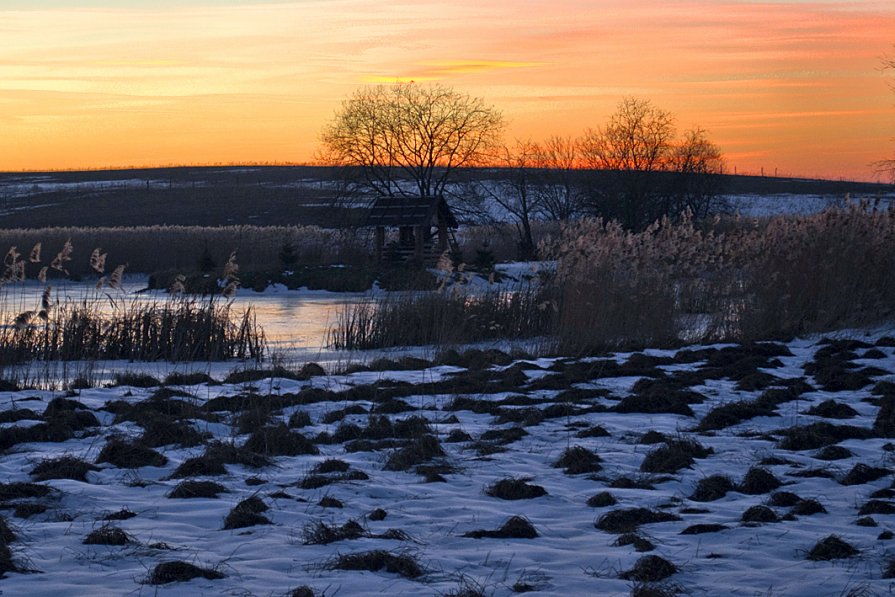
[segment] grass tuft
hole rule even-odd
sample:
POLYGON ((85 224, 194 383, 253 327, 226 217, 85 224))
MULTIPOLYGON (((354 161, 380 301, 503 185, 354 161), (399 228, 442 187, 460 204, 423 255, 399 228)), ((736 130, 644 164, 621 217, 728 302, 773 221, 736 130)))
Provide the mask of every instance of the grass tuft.
POLYGON ((146 582, 151 585, 161 585, 176 582, 185 582, 197 578, 202 578, 210 580, 215 580, 225 578, 224 574, 216 570, 208 568, 203 568, 187 562, 181 561, 166 561, 158 564, 153 568, 146 582))
POLYGON ((859 551, 854 547, 836 535, 829 535, 815 544, 807 554, 807 559, 814 561, 827 561, 837 559, 845 559, 853 557, 859 554, 859 551))
POLYGON ((362 570, 374 572, 382 570, 410 579, 416 579, 426 574, 423 568, 413 556, 408 553, 401 553, 397 554, 383 550, 372 550, 358 553, 337 555, 328 562, 327 567, 331 569, 344 570, 362 570))
POLYGON ((533 499, 542 496, 547 495, 547 491, 541 486, 527 483, 527 479, 521 478, 504 478, 487 487, 485 490, 486 495, 505 500, 533 499))

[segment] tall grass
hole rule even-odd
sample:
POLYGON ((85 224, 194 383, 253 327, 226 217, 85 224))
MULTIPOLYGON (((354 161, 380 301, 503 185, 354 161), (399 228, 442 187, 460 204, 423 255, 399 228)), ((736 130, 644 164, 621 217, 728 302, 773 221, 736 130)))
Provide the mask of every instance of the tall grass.
POLYGON ((531 286, 514 291, 494 290, 477 295, 451 291, 395 294, 353 305, 346 305, 339 314, 336 323, 330 331, 328 341, 332 347, 340 349, 364 349, 411 345, 469 343, 495 339, 514 339, 534 337, 549 333, 552 327, 553 312, 538 290, 531 286))
POLYGON ((557 334, 560 350, 569 353, 726 339, 762 339, 825 331, 845 326, 870 324, 892 318, 895 307, 895 212, 866 203, 849 203, 846 207, 809 215, 776 217, 771 219, 697 225, 688 217, 677 223, 664 219, 640 233, 627 232, 614 222, 588 220, 567 225, 551 251, 558 261, 556 284, 560 298, 557 334))
POLYGON ((688 342, 782 338, 803 334, 878 323, 895 317, 895 210, 880 210, 876 204, 851 202, 818 214, 776 217, 767 219, 696 222, 687 216, 676 222, 666 218, 637 233, 624 230, 618 223, 594 219, 568 223, 555 241, 541 244, 545 255, 557 260, 556 276, 539 287, 518 293, 491 292, 480 295, 437 293, 389 297, 345 310, 331 336, 332 345, 343 348, 367 348, 414 344, 477 342, 486 339, 552 335, 561 354, 579 354, 652 346, 673 346, 688 342))
POLYGON ((4 257, 0 288, 3 307, 0 311, 0 366, 37 360, 58 361, 108 359, 189 361, 193 360, 262 359, 265 344, 263 332, 257 324, 252 308, 239 313, 234 312, 228 299, 235 293, 239 283, 235 251, 223 266, 223 290, 220 295, 202 300, 177 295, 175 287, 164 302, 127 297, 120 291, 126 264, 119 265, 107 274, 105 269, 107 253, 95 248, 89 255, 88 267, 99 278, 94 289, 82 288, 80 298, 54 295, 53 287, 47 284, 48 273, 64 277, 75 262, 75 246, 67 239, 52 259, 42 259, 43 245, 36 243, 26 258, 13 245, 4 257), (28 305, 25 283, 29 269, 37 271, 36 278, 43 289, 38 305, 28 305))
POLYGON ((264 333, 257 324, 251 308, 239 313, 232 313, 229 303, 178 297, 172 297, 164 302, 147 302, 135 300, 107 311, 92 301, 68 302, 52 310, 46 319, 8 324, 0 328, 0 364, 4 365, 39 360, 47 361, 64 360, 214 361, 234 358, 260 360, 264 354, 264 333))

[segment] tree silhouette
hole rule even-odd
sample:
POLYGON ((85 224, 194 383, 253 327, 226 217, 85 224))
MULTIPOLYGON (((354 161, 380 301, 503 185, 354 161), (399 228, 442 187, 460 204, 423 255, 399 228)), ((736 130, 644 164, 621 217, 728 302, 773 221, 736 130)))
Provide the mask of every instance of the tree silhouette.
POLYGON ((323 130, 324 159, 332 164, 353 167, 360 172, 362 186, 380 196, 434 196, 442 194, 458 168, 477 165, 486 162, 498 144, 504 123, 501 113, 481 100, 442 85, 420 85, 411 83, 360 88, 344 101, 332 120, 323 130))

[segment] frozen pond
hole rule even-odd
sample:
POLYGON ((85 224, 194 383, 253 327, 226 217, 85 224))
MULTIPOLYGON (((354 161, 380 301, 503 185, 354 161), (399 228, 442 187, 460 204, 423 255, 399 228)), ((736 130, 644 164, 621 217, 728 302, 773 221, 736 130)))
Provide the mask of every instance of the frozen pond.
MULTIPOLYGON (((326 347, 328 329, 337 322, 338 315, 345 305, 369 299, 369 294, 276 290, 259 293, 241 288, 230 304, 237 315, 251 306, 267 341, 268 357, 288 366, 313 361, 332 365, 371 358, 371 354, 355 354, 331 350, 326 347)), ((135 302, 168 301, 170 296, 161 291, 146 291, 146 277, 130 277, 125 280, 121 289, 96 290, 91 284, 60 281, 52 286, 52 302, 57 303, 90 301, 107 312, 135 302)), ((0 291, 0 317, 3 325, 11 325, 17 314, 29 310, 39 310, 45 286, 34 281, 21 284, 6 285, 0 291)), ((241 365, 233 361, 224 363, 171 364, 163 363, 140 364, 138 368, 163 377, 168 371, 202 368, 223 375, 241 365)), ((110 363, 91 363, 90 367, 121 369, 121 364, 115 366, 110 363)), ((137 363, 127 363, 125 369, 136 370, 137 363)), ((66 368, 77 369, 79 364, 71 363, 66 368)), ((34 364, 31 368, 47 366, 45 364, 34 364)))
MULTIPOLYGON (((231 302, 234 313, 239 314, 250 307, 254 310, 258 323, 264 331, 271 349, 298 347, 308 350, 325 348, 328 328, 335 323, 338 314, 345 305, 365 300, 369 296, 361 293, 335 293, 316 291, 271 291, 260 293, 241 288, 231 302)), ((134 302, 163 302, 171 299, 170 295, 162 291, 146 291, 146 278, 127 278, 121 289, 108 289, 96 290, 91 284, 64 282, 52 286, 51 300, 57 305, 69 301, 77 303, 86 300, 100 306, 103 310, 112 311, 118 306, 128 305, 134 302)), ((9 324, 19 312, 39 309, 45 286, 28 282, 23 284, 5 286, 0 293, 0 311, 3 315, 3 324, 9 324)), ((222 297, 215 297, 214 301, 223 301, 222 297)), ((199 301, 208 299, 194 297, 199 301)))
MULTIPOLYGON (((372 299, 373 293, 340 293, 272 288, 260 293, 247 289, 240 289, 230 304, 237 318, 248 308, 252 308, 258 324, 264 331, 267 349, 263 366, 280 365, 296 369, 309 362, 318 362, 328 371, 339 371, 349 364, 367 362, 380 357, 396 359, 409 355, 432 359, 444 347, 422 346, 359 351, 335 350, 327 347, 328 332, 337 322, 345 306, 372 299)), ((111 379, 116 371, 144 372, 163 380, 170 372, 203 371, 220 380, 236 369, 258 367, 256 363, 232 360, 223 362, 197 362, 185 363, 109 361, 59 362, 36 362, 24 365, 0 366, 0 377, 24 381, 36 386, 51 386, 82 376, 102 381, 111 379)), ((164 302, 171 299, 165 291, 147 291, 147 278, 143 276, 128 276, 120 289, 95 289, 92 283, 62 280, 50 282, 53 304, 89 302, 110 313, 136 302, 164 302)), ((39 310, 45 286, 35 281, 0 286, 0 325, 12 325, 19 312, 39 310)), ((474 345, 481 348, 530 349, 528 341, 493 341, 474 345)), ((521 271, 532 269, 528 263, 501 268, 519 277, 521 271)), ((208 300, 195 295, 194 300, 208 300)), ((223 301, 218 295, 214 300, 223 301)))

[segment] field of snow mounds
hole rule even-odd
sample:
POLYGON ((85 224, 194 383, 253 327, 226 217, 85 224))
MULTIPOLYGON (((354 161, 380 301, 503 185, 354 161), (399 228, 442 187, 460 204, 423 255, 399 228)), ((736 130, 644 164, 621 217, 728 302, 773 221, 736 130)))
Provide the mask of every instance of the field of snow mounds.
POLYGON ((445 352, 434 362, 414 358, 378 362, 335 376, 308 364, 300 374, 242 371, 219 383, 197 374, 161 384, 136 374, 114 387, 78 389, 65 394, 24 390, 1 393, 0 466, 0 592, 11 595, 507 595, 526 592, 554 595, 882 595, 895 587, 895 491, 895 338, 874 336, 861 339, 818 339, 619 354, 604 358, 514 358, 496 351, 445 352))

